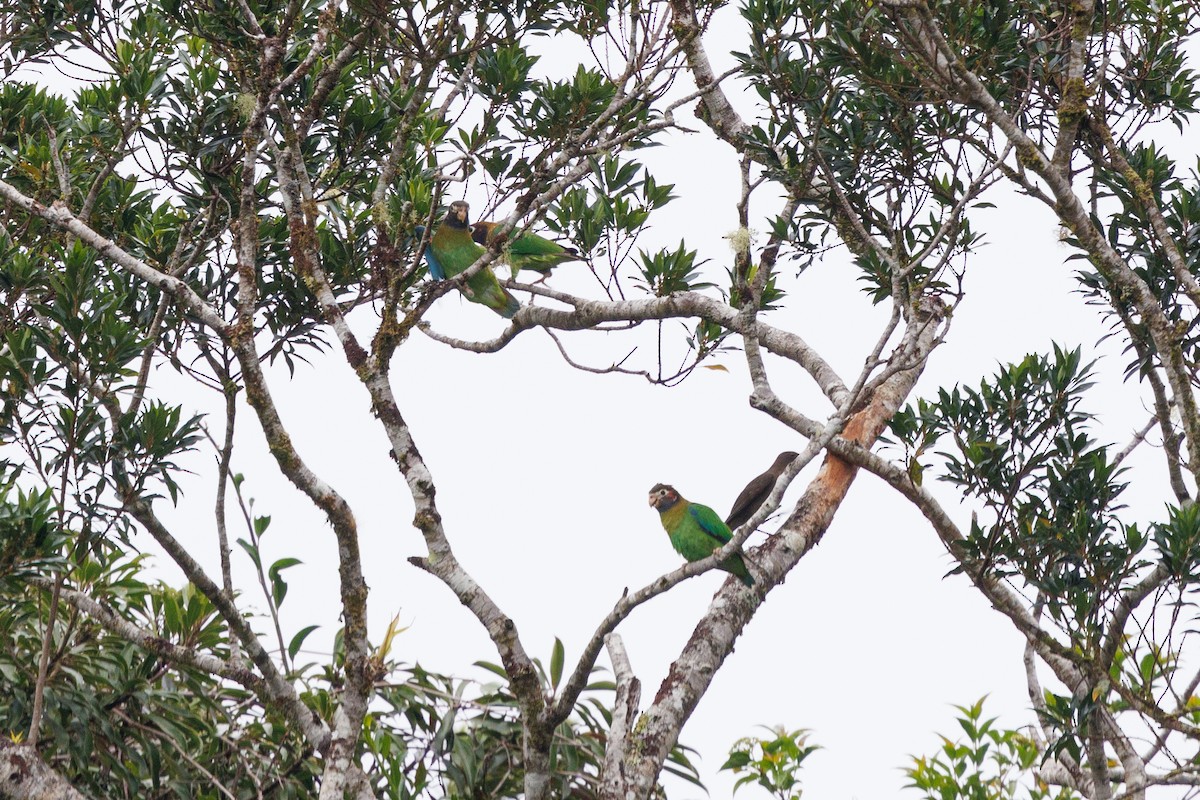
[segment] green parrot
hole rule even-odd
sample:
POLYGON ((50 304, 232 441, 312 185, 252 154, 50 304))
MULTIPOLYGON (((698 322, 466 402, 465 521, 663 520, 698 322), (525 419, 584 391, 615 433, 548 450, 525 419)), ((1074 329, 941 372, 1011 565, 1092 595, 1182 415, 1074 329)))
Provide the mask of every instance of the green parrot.
MULTIPOLYGON (((690 502, 680 496, 672 486, 657 483, 649 492, 649 504, 659 511, 661 523, 668 534, 673 548, 689 561, 696 561, 707 557, 732 539, 732 533, 714 510, 706 506, 690 502)), ((735 575, 748 587, 754 584, 740 553, 735 553, 717 565, 720 569, 735 575)))
MULTIPOLYGON (((515 279, 519 270, 531 270, 546 276, 558 264, 580 259, 578 252, 572 248, 565 247, 556 242, 533 233, 526 232, 505 245, 501 252, 515 279)), ((488 247, 492 246, 495 241, 494 230, 500 224, 492 221, 479 221, 472 226, 472 238, 477 244, 488 247)))
MULTIPOLYGON (((454 201, 450 206, 448 213, 432 236, 426 257, 435 279, 453 278, 467 269, 485 253, 485 249, 472 240, 469 230, 469 205, 464 201, 454 201)), ((511 318, 520 308, 518 301, 500 285, 494 272, 489 268, 485 268, 468 280, 463 292, 471 301, 483 304, 507 318, 511 318)))

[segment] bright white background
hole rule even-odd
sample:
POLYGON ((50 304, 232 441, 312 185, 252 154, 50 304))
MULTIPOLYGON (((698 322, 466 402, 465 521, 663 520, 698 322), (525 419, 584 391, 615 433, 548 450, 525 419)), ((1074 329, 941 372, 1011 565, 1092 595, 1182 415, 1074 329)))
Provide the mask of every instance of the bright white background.
MULTIPOLYGON (((569 672, 583 644, 626 587, 638 588, 679 564, 645 495, 660 480, 724 514, 739 490, 783 449, 802 450, 803 440, 748 406, 749 382, 740 352, 719 357, 729 372, 702 370, 673 390, 653 387, 637 377, 584 374, 563 363, 549 338, 532 331, 495 356, 456 352, 417 334, 399 350, 392 372, 401 408, 438 485, 438 503, 451 542, 463 564, 517 625, 527 649, 547 662, 555 636, 564 640, 569 672)), ((1021 663, 1022 639, 960 576, 943 577, 952 564, 930 528, 912 508, 869 475, 861 475, 821 545, 803 560, 748 628, 680 739, 696 749, 712 797, 726 797, 734 778, 716 772, 732 743, 762 724, 809 728, 820 746, 803 773, 807 797, 869 798, 897 796, 909 754, 933 754, 938 732, 957 737, 954 707, 988 695, 987 711, 1012 728, 1032 722, 1021 663)), ((395 641, 393 656, 435 670, 488 680, 471 662, 498 659, 482 629, 446 588, 405 560, 423 552, 407 491, 356 377, 336 351, 289 376, 283 367, 271 369, 275 397, 302 458, 349 500, 359 519, 374 642, 396 612, 409 628, 395 641)), ((958 382, 970 385, 1030 352, 1080 345, 1108 377, 1087 406, 1100 416, 1093 436, 1119 447, 1149 418, 1135 387, 1119 380, 1125 360, 1116 341, 1097 345, 1107 328, 1078 294, 1053 217, 1029 200, 1001 192, 974 218, 989 242, 968 263, 965 300, 956 312, 949 338, 932 359, 912 399, 958 382)), ((339 620, 334 538, 321 517, 277 472, 244 406, 233 468, 247 477, 243 488, 273 520, 263 546, 266 561, 293 554, 306 562, 284 574, 292 587, 282 611, 286 638, 308 624, 322 625, 306 647, 327 653, 339 620)), ((674 246, 682 237, 706 259, 709 279, 722 282, 730 254, 723 236, 736 226, 737 171, 729 148, 702 132, 640 154, 680 198, 655 217, 644 247, 674 246)), ((799 333, 851 381, 886 320, 886 308, 871 306, 843 249, 798 277, 782 263, 780 283, 790 296, 768 322, 799 333)), ((709 572, 642 607, 620 628, 647 703, 725 575, 709 572)), ((216 459, 204 452, 192 460, 180 509, 159 508, 215 576, 219 573, 212 509, 216 459)), ((490 338, 503 328, 497 316, 451 293, 440 300, 429 317, 437 331, 468 338, 490 338)), ((603 367, 642 343, 641 366, 652 366, 652 330, 623 338, 588 332, 565 337, 574 358, 603 367)), ((1157 517, 1167 494, 1157 451, 1146 445, 1131 461, 1141 476, 1129 491, 1130 520, 1157 517)), ((781 396, 815 418, 832 411, 801 369, 772 358, 769 373, 781 396)), ((732 63, 725 53, 740 48, 737 14, 728 11, 706 43, 719 71, 732 63)), ((163 367, 154 376, 167 393, 209 409, 214 432, 220 432, 219 397, 199 395, 163 367)), ((594 294, 590 277, 568 264, 554 274, 552 286, 594 294)), ((246 558, 235 548, 235 576, 250 609, 260 596, 246 558)), ((754 210, 761 231, 777 209, 765 194, 754 210)), ((703 798, 701 790, 672 782, 671 798, 703 798)), ((796 480, 784 501, 793 504, 815 465, 796 480)), ((465 195, 479 209, 488 199, 473 186, 465 195)), ((752 97, 734 94, 745 115, 753 117, 752 97)), ((371 315, 354 319, 360 334, 369 338, 371 315)), ((180 575, 160 558, 164 579, 177 583, 180 575)), ((555 53, 548 47, 543 69, 555 70, 555 53)), ((939 489, 953 511, 955 494, 939 489)), ((680 123, 702 129, 683 112, 680 123)))

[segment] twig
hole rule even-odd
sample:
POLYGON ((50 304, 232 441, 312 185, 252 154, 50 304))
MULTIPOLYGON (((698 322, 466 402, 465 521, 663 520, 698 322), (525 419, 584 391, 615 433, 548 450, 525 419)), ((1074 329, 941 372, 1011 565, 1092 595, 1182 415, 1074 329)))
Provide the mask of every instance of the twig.
POLYGON ((32 706, 30 727, 26 738, 30 747, 36 749, 39 741, 49 661, 54 629, 57 621, 59 602, 62 590, 63 576, 60 571, 50 583, 51 595, 47 620, 42 639, 42 648, 40 653, 32 706))

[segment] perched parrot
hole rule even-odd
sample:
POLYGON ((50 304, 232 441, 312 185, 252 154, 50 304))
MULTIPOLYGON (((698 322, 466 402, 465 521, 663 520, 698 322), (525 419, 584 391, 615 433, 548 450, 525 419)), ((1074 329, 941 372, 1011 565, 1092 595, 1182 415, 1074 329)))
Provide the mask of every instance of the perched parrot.
MULTIPOLYGON (((445 271, 434 255, 431 248, 426 246, 423 253, 423 256, 428 268, 430 275, 437 280, 442 280, 446 279, 445 271)), ((421 225, 416 225, 413 230, 415 238, 419 242, 425 235, 425 226, 421 225)))
POLYGON ((736 499, 725 523, 731 530, 741 527, 759 509, 774 488, 777 480, 785 468, 799 455, 795 452, 786 451, 779 454, 769 469, 749 482, 736 499))
MULTIPOLYGON (((527 232, 507 243, 502 252, 504 258, 508 264, 515 279, 519 270, 529 270, 548 275, 551 269, 562 263, 580 259, 577 251, 535 234, 527 232)), ((479 221, 472 226, 472 238, 479 245, 490 247, 495 242, 494 231, 499 223, 488 221, 479 221)))
MULTIPOLYGON (((661 523, 668 534, 673 548, 689 561, 697 561, 709 556, 732 538, 731 532, 712 508, 687 501, 670 485, 657 484, 649 492, 649 504, 659 511, 661 523)), ((721 569, 736 576, 747 586, 752 586, 753 582, 740 553, 735 553, 717 565, 721 569)))
MULTIPOLYGON (((464 201, 455 201, 433 235, 424 255, 432 276, 437 279, 453 278, 463 272, 485 253, 485 249, 473 241, 469 232, 469 205, 464 201)), ((520 308, 518 301, 500 285, 494 272, 489 268, 485 268, 468 280, 463 292, 471 301, 484 304, 506 318, 511 318, 520 308)))

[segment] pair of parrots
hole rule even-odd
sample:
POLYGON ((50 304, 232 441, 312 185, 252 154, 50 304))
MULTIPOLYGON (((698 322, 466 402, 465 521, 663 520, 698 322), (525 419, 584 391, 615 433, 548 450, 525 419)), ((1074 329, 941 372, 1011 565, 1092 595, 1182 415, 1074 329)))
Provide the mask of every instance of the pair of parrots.
MULTIPOLYGON (((649 504, 659 512, 661 522, 675 550, 688 561, 697 561, 707 557, 732 539, 732 529, 744 524, 766 500, 782 472, 797 456, 796 452, 787 451, 779 455, 769 469, 752 480, 738 496, 728 517, 723 522, 714 510, 707 506, 687 501, 671 485, 657 484, 649 492, 649 504)), ((747 586, 752 586, 754 582, 740 553, 734 553, 716 566, 736 576, 747 586)))
MULTIPOLYGON (((497 240, 494 232, 499 223, 487 221, 470 224, 468 202, 455 200, 433 234, 424 252, 424 258, 432 277, 437 280, 452 278, 469 269, 497 240)), ((520 270, 530 270, 545 274, 559 264, 579 259, 578 252, 536 234, 526 233, 508 242, 504 242, 502 257, 509 265, 514 279, 520 270)), ((470 300, 487 306, 505 318, 511 318, 520 308, 518 301, 502 287, 491 268, 484 268, 469 279, 462 293, 470 300)), ((424 226, 416 226, 414 232, 419 239, 424 236, 424 226)))
MULTIPOLYGON (((780 454, 770 468, 750 482, 739 495, 728 518, 724 521, 709 507, 687 501, 671 486, 659 483, 650 490, 649 504, 659 511, 661 522, 674 548, 689 561, 702 560, 732 539, 732 529, 747 521, 766 499, 782 471, 798 455, 791 451, 780 454)), ((438 280, 452 278, 465 271, 496 243, 494 231, 498 223, 485 221, 470 225, 468 202, 454 201, 433 235, 423 255, 432 277, 438 280)), ((522 268, 546 274, 556 265, 580 258, 576 251, 534 234, 527 233, 506 244, 504 254, 514 278, 522 268)), ((468 280, 464 292, 469 300, 485 305, 506 318, 511 318, 520 308, 518 301, 499 284, 494 272, 485 268, 468 280)), ((754 585, 740 552, 720 562, 717 567, 736 576, 747 586, 754 585)), ((418 238, 424 237, 424 226, 417 226, 414 232, 418 238)))

